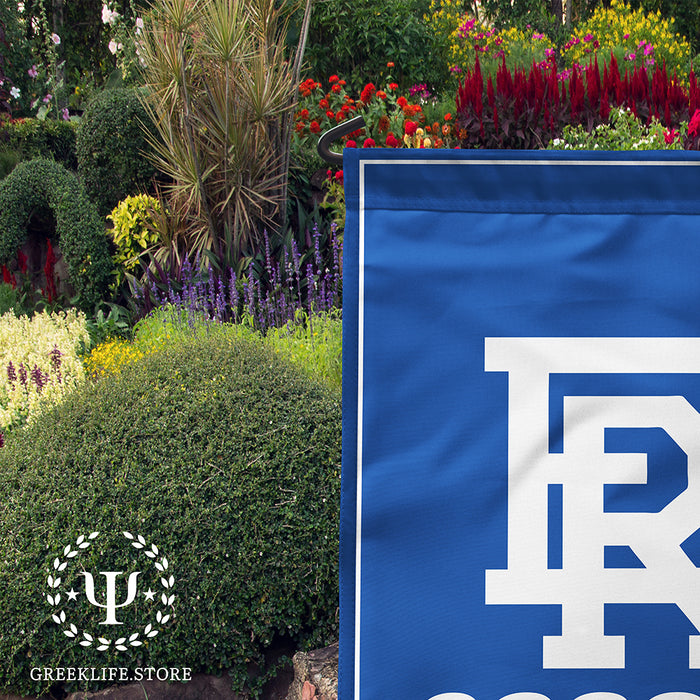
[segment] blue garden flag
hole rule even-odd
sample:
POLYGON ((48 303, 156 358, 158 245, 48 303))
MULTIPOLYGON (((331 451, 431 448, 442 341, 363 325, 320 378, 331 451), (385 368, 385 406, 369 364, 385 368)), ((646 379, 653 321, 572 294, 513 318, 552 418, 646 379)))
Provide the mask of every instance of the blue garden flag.
POLYGON ((347 221, 344 244, 344 340, 340 700, 700 700, 700 160, 688 152, 603 153, 344 150, 347 221))

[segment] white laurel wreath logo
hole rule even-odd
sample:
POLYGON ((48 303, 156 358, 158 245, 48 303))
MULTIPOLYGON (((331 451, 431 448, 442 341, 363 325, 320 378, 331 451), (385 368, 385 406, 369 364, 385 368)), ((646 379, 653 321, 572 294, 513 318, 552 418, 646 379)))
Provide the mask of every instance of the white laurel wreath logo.
MULTIPOLYGON (((167 623, 172 615, 166 610, 174 604, 175 595, 172 591, 174 584, 174 575, 167 576, 168 564, 167 558, 163 555, 158 562, 159 550, 155 544, 147 545, 146 540, 140 535, 135 536, 125 530, 122 535, 130 541, 133 547, 141 551, 152 561, 155 568, 161 573, 160 582, 164 589, 160 600, 166 611, 156 610, 156 623, 161 624, 167 623)), ((84 647, 90 647, 95 643, 97 651, 104 651, 112 648, 118 651, 126 651, 129 646, 136 647, 143 645, 139 632, 113 640, 102 637, 95 638, 86 631, 82 631, 82 638, 78 643, 84 647)), ((88 549, 100 533, 93 532, 86 536, 82 535, 78 537, 74 546, 68 544, 63 551, 64 560, 58 557, 53 561, 53 568, 56 574, 63 572, 67 567, 70 560, 74 559, 80 552, 88 549)), ((80 632, 75 624, 68 622, 65 610, 58 610, 52 614, 53 621, 62 627, 67 624, 62 631, 68 638, 79 638, 80 632)), ((61 584, 61 577, 49 574, 47 581, 50 591, 46 596, 48 603, 55 607, 59 606, 62 599, 60 592, 56 590, 61 584)), ((157 636, 159 632, 150 622, 142 630, 145 639, 157 636)))

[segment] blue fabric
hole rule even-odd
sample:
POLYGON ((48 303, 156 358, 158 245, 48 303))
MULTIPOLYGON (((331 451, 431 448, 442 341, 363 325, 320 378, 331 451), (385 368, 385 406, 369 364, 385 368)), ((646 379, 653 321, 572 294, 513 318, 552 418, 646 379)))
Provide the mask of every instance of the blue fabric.
POLYGON ((700 600, 700 533, 700 496, 692 430, 700 399, 700 302, 700 160, 691 152, 628 153, 374 150, 344 150, 347 220, 344 241, 343 441, 341 529, 341 623, 340 700, 429 700, 445 693, 476 700, 498 700, 512 693, 531 692, 553 700, 573 700, 588 693, 615 693, 627 700, 646 700, 667 692, 700 693, 700 652, 691 638, 699 634, 693 600, 700 600), (534 495, 531 520, 524 519, 529 495, 534 495), (678 506, 678 530, 670 510, 678 506))

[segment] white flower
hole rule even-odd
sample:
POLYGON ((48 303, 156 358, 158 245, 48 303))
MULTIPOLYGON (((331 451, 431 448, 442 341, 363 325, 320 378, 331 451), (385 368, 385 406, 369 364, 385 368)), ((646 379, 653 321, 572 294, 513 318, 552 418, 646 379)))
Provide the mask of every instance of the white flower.
POLYGON ((118 44, 115 40, 111 40, 108 45, 109 49, 112 54, 116 54, 117 52, 123 48, 123 44, 119 43, 118 44))
POLYGON ((61 39, 59 35, 55 33, 52 33, 51 38, 52 42, 56 45, 58 45, 61 43, 61 39))
POLYGON ((20 94, 20 90, 17 86, 13 86, 10 91, 11 96, 16 99, 19 98, 20 94))
POLYGON ((24 13, 25 7, 25 6, 24 2, 18 2, 17 5, 17 10, 19 14, 24 13))
POLYGON ((105 24, 114 24, 120 16, 116 11, 111 10, 107 4, 104 4, 102 8, 102 22, 105 24))
POLYGON ((136 20, 136 26, 137 28, 142 30, 144 27, 144 22, 142 18, 141 17, 137 17, 136 20))

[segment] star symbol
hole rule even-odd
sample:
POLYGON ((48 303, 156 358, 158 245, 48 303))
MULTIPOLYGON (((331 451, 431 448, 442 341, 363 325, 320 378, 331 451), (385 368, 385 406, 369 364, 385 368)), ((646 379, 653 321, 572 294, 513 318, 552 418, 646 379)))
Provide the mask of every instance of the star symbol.
POLYGON ((69 600, 76 600, 79 594, 72 587, 71 589, 67 594, 68 601, 69 600))
POLYGON ((154 600, 155 592, 154 592, 149 588, 144 594, 145 598, 148 600, 152 601, 154 600))

